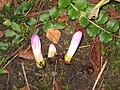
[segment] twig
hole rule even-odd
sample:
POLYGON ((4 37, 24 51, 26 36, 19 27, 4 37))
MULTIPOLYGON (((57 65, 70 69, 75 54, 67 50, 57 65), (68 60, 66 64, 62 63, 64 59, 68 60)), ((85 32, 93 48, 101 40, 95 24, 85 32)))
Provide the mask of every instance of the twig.
POLYGON ((55 69, 53 73, 53 90, 55 90, 54 86, 54 82, 56 78, 57 70, 57 63, 58 61, 56 59, 55 69))
POLYGON ((105 69, 107 62, 106 60, 102 68, 101 69, 100 73, 99 73, 97 78, 93 86, 92 90, 95 90, 95 88, 97 84, 99 79, 100 79, 104 69, 105 69))
POLYGON ((2 69, 4 69, 15 59, 18 55, 17 53, 12 59, 7 62, 7 65, 6 63, 2 69))
POLYGON ((25 80, 26 81, 27 89, 30 90, 30 89, 27 78, 24 66, 24 63, 22 61, 22 68, 25 80))
POLYGON ((82 46, 78 47, 81 49, 82 48, 90 47, 90 45, 84 45, 86 46, 82 46))

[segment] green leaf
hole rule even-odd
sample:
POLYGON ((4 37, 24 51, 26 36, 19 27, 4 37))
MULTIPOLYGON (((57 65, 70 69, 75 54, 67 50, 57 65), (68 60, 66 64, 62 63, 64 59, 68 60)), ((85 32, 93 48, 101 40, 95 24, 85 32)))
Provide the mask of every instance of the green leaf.
POLYGON ((99 36, 100 37, 100 41, 106 43, 110 42, 112 40, 113 36, 112 35, 107 33, 103 31, 102 31, 99 36))
POLYGON ((79 21, 80 25, 83 27, 87 27, 90 23, 85 17, 81 17, 79 21))
POLYGON ((99 17, 97 20, 95 20, 97 24, 102 25, 100 24, 105 24, 106 23, 108 19, 108 15, 104 12, 100 12, 99 17))
POLYGON ((49 22, 45 24, 44 23, 43 30, 43 31, 47 32, 49 28, 53 28, 53 23, 49 22))
POLYGON ((117 46, 120 47, 120 40, 117 40, 116 43, 117 46))
POLYGON ((90 37, 95 37, 99 34, 101 30, 97 27, 94 25, 89 25, 88 29, 87 27, 87 32, 90 37))
POLYGON ((75 3, 75 7, 79 10, 83 10, 84 9, 87 7, 87 0, 77 0, 75 3))
POLYGON ((6 26, 10 26, 11 25, 11 21, 8 19, 7 19, 2 23, 6 26))
POLYGON ((43 14, 42 12, 39 18, 40 21, 45 22, 51 19, 50 18, 49 12, 44 12, 43 14))
POLYGON ((12 26, 11 24, 12 29, 18 32, 22 32, 21 31, 19 24, 18 24, 14 22, 12 22, 12 26))
POLYGON ((17 15, 21 14, 20 13, 21 8, 17 6, 17 7, 14 8, 14 16, 17 15))
POLYGON ((21 36, 17 34, 16 35, 15 37, 12 41, 13 46, 14 45, 19 44, 19 43, 21 36))
POLYGON ((76 9, 71 8, 68 12, 69 17, 74 20, 75 19, 79 18, 80 14, 80 12, 75 10, 76 9))
POLYGON ((2 13, 8 14, 10 11, 10 4, 6 4, 3 6, 2 13))
POLYGON ((55 21, 54 23, 54 27, 57 29, 63 29, 65 26, 64 22, 59 22, 55 21))
POLYGON ((0 75, 7 73, 8 73, 8 70, 0 69, 0 75))
POLYGON ((107 29, 111 32, 117 32, 119 28, 119 21, 117 20, 111 20, 109 21, 108 21, 107 25, 107 29))
POLYGON ((71 0, 59 0, 58 2, 58 6, 61 8, 65 8, 69 5, 70 5, 71 0))
POLYGON ((56 7, 52 7, 49 12, 51 17, 54 19, 59 17, 61 13, 61 10, 60 9, 56 7))
POLYGON ((28 24, 31 25, 35 25, 37 22, 38 21, 34 18, 32 17, 28 20, 28 24))
POLYGON ((30 3, 25 1, 23 2, 22 2, 21 6, 21 10, 24 11, 28 10, 30 7, 30 3))
POLYGON ((16 33, 12 30, 6 30, 5 33, 5 37, 12 37, 16 35, 16 33))
POLYGON ((7 50, 9 46, 7 43, 0 42, 0 50, 7 50))

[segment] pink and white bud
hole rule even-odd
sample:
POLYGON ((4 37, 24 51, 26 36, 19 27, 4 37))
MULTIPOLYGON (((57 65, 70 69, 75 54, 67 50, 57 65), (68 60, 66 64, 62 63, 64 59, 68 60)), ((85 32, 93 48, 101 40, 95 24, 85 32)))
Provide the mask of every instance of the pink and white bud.
POLYGON ((35 58, 36 64, 38 68, 43 68, 43 67, 45 64, 45 62, 42 55, 41 50, 41 44, 39 36, 37 34, 33 34, 31 38, 31 44, 33 53, 35 58))
POLYGON ((52 58, 53 57, 57 54, 56 50, 56 46, 55 48, 54 44, 50 44, 49 47, 48 54, 48 58, 52 58))
POLYGON ((71 60, 73 56, 77 49, 82 37, 82 32, 81 31, 77 31, 76 34, 75 32, 73 36, 69 47, 67 53, 64 58, 65 58, 65 62, 66 61, 69 63, 71 60))

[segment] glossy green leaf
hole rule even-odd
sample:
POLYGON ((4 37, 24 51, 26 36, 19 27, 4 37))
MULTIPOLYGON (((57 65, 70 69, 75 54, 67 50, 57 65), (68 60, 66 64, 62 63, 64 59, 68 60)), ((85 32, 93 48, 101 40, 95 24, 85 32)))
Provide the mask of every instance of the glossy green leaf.
POLYGON ((95 20, 97 24, 101 24, 99 25, 104 24, 106 23, 108 19, 108 15, 104 12, 100 12, 99 17, 97 20, 95 20))
POLYGON ((11 21, 8 19, 7 19, 2 23, 6 26, 10 26, 11 25, 11 21))
POLYGON ((113 37, 112 35, 107 33, 103 31, 102 31, 99 36, 101 42, 107 43, 111 41, 113 37))
POLYGON ((43 12, 45 13, 41 13, 39 19, 40 21, 45 22, 49 20, 50 20, 50 16, 49 12, 43 12))
POLYGON ((60 9, 56 7, 52 7, 49 12, 51 17, 54 19, 59 17, 61 14, 61 10, 60 9))
POLYGON ((2 13, 8 14, 10 11, 10 4, 6 4, 3 6, 2 13))
POLYGON ((17 7, 14 8, 14 15, 19 15, 20 13, 21 8, 17 6, 17 7))
POLYGON ((75 19, 79 18, 80 14, 80 12, 75 10, 76 9, 71 8, 68 12, 69 17, 74 20, 75 19))
POLYGON ((17 34, 16 34, 15 38, 12 39, 12 44, 14 45, 19 44, 19 43, 21 36, 17 34))
POLYGON ((58 2, 58 6, 61 8, 65 8, 69 5, 70 5, 71 0, 59 0, 58 2))
POLYGON ((65 23, 63 22, 59 22, 55 21, 54 24, 54 28, 59 29, 63 29, 65 27, 65 23))
POLYGON ((87 32, 90 37, 95 37, 99 34, 101 30, 95 26, 93 25, 89 25, 87 29, 87 32))
POLYGON ((1 42, 0 43, 0 50, 7 50, 9 46, 7 43, 1 42))
POLYGON ((87 27, 90 23, 85 17, 81 17, 79 21, 80 25, 83 27, 87 27))
POLYGON ((75 6, 78 10, 82 10, 86 8, 88 3, 87 4, 87 0, 78 0, 75 2, 75 6))
POLYGON ((12 22, 12 26, 11 24, 12 29, 18 32, 22 32, 21 31, 19 24, 18 24, 14 22, 12 22))
POLYGON ((117 46, 120 47, 120 40, 117 40, 116 43, 117 46))
POLYGON ((24 11, 28 10, 30 7, 30 3, 25 1, 23 2, 22 2, 21 6, 21 10, 24 11))
POLYGON ((49 28, 53 28, 53 23, 49 22, 45 24, 44 23, 43 30, 43 31, 47 32, 49 28))
POLYGON ((107 25, 107 29, 111 32, 117 32, 119 28, 119 21, 117 20, 111 20, 109 21, 108 21, 107 25))
POLYGON ((12 37, 16 35, 16 34, 17 33, 12 30, 6 30, 5 33, 5 37, 12 37))
POLYGON ((28 21, 27 23, 30 25, 34 25, 38 22, 37 21, 35 18, 31 17, 28 21))

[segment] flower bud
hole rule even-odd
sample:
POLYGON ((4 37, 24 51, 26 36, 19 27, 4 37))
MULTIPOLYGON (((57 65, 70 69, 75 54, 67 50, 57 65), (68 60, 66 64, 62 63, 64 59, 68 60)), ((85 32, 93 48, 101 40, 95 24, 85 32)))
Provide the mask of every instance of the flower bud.
POLYGON ((33 34, 31 38, 31 44, 33 53, 36 63, 37 67, 39 68, 43 68, 45 64, 45 62, 42 55, 41 50, 41 44, 39 36, 35 34, 33 34))
POLYGON ((82 32, 81 31, 77 31, 76 34, 75 32, 73 36, 69 47, 67 53, 64 58, 65 58, 65 62, 66 60, 68 63, 72 60, 71 59, 73 56, 75 52, 76 51, 79 44, 81 40, 82 36, 82 32))
POLYGON ((52 58, 53 57, 57 54, 56 51, 56 46, 55 48, 54 44, 50 44, 49 47, 48 54, 48 58, 52 58))

